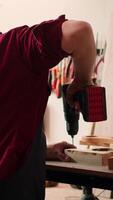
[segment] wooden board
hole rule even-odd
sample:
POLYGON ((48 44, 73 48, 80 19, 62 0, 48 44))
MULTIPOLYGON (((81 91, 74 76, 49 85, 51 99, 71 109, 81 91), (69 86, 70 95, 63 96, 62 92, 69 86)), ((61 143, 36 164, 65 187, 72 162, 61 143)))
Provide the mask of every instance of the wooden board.
POLYGON ((86 137, 82 137, 80 141, 80 144, 84 145, 88 145, 103 146, 107 147, 110 146, 112 143, 113 145, 113 138, 111 137, 104 137, 90 136, 84 136, 86 137))

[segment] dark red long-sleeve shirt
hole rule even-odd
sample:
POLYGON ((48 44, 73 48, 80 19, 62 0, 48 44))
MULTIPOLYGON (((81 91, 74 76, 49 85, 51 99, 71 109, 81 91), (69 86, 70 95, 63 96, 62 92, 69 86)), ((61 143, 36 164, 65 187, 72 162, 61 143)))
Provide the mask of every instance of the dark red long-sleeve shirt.
POLYGON ((48 72, 49 68, 54 66, 64 57, 68 54, 61 49, 61 38, 62 36, 61 25, 65 20, 65 16, 60 16, 58 19, 44 22, 40 24, 31 27, 25 26, 19 27, 11 30, 6 33, 0 35, 0 179, 4 179, 13 174, 17 168, 19 168, 23 162, 24 159, 31 146, 34 136, 43 116, 47 102, 48 96, 48 72))

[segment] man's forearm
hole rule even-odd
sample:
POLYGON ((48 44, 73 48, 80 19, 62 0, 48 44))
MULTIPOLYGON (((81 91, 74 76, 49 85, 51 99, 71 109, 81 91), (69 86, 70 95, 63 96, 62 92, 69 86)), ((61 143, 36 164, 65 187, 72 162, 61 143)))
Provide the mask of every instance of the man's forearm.
POLYGON ((76 81, 77 81, 84 85, 89 84, 90 84, 94 65, 95 64, 96 52, 95 43, 93 34, 91 26, 88 23, 84 22, 75 21, 71 20, 72 21, 67 21, 63 23, 62 28, 63 35, 62 40, 62 48, 69 53, 72 53, 72 55, 75 67, 76 67, 76 81))

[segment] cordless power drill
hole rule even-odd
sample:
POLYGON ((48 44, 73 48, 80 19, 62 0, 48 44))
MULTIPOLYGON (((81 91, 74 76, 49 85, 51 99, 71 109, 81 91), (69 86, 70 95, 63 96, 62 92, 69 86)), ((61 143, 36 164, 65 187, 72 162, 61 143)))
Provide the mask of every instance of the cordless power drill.
POLYGON ((78 131, 79 127, 79 118, 80 112, 82 113, 83 117, 84 120, 88 122, 94 122, 103 121, 107 119, 106 102, 106 98, 105 89, 104 87, 96 86, 89 86, 84 88, 77 92, 76 93, 74 97, 73 97, 76 103, 80 105, 79 106, 80 110, 77 110, 69 105, 67 102, 66 97, 66 95, 68 84, 61 86, 61 88, 63 101, 64 117, 65 115, 66 124, 66 128, 68 133, 72 138, 72 143, 74 143, 74 135, 76 135, 78 131))

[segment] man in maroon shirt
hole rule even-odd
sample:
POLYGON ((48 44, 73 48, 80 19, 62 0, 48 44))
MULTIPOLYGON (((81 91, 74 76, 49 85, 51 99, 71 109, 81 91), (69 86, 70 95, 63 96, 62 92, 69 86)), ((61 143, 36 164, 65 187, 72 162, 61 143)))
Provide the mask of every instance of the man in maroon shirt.
MULTIPOLYGON (((19 200, 36 200, 34 199, 43 200, 44 198, 44 175, 45 151, 46 147, 45 143, 44 134, 41 128, 42 121, 48 98, 49 93, 48 88, 48 73, 50 68, 53 67, 65 57, 72 55, 76 68, 76 76, 72 83, 68 89, 68 94, 67 99, 71 106, 75 106, 72 97, 75 92, 85 86, 92 84, 91 78, 96 52, 94 39, 91 26, 86 22, 70 20, 66 20, 64 14, 57 19, 44 22, 38 25, 31 26, 33 27, 24 26, 12 29, 6 33, 0 35, 0 180, 1 196, 0 198, 4 200, 9 198, 19 200)), ((49 148, 49 154, 48 159, 51 154, 51 148, 49 148)), ((65 157, 62 150, 60 153, 65 157)))

